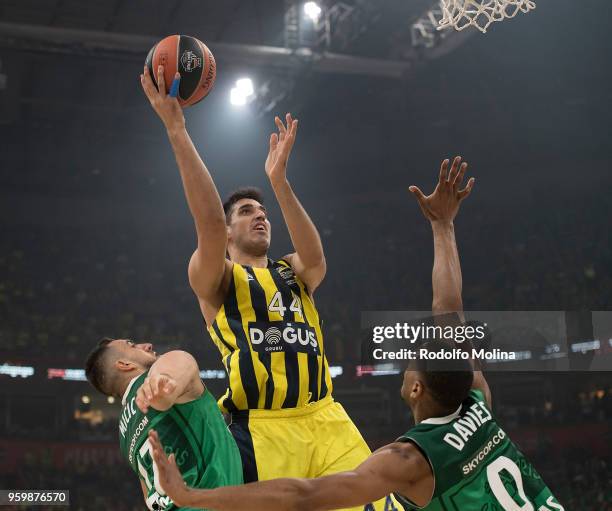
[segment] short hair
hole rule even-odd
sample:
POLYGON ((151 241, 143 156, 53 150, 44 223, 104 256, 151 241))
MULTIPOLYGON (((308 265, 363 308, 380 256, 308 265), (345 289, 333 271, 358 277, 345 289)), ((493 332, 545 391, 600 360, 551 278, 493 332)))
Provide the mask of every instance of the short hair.
POLYGON ((113 385, 115 380, 110 373, 108 366, 110 350, 109 344, 116 339, 106 337, 101 339, 94 349, 88 354, 85 364, 85 371, 87 379, 94 388, 103 394, 108 395, 113 395, 113 385))
MULTIPOLYGON (((473 369, 471 360, 467 358, 432 358, 418 357, 415 368, 421 375, 426 389, 437 403, 445 409, 454 410, 466 399, 473 383, 473 369)), ((456 350, 461 350, 452 342, 441 340, 435 340, 423 344, 420 349, 427 349, 430 354, 439 354, 446 353, 450 356, 456 350)))
POLYGON ((264 203, 264 199, 261 190, 255 187, 245 187, 236 190, 229 195, 223 204, 223 207, 226 218, 226 222, 229 226, 233 207, 239 200, 247 198, 255 200, 263 205, 264 203))

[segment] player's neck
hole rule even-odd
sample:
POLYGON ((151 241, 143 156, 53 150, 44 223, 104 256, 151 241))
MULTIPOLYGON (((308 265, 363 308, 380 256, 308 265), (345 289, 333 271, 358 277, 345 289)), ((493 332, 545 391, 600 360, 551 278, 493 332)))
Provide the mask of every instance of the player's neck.
POLYGON ((457 409, 449 410, 444 409, 435 403, 428 402, 416 407, 412 410, 414 418, 416 424, 428 419, 446 417, 454 413, 457 409))
POLYGON ((260 256, 256 256, 237 250, 231 250, 229 253, 231 261, 240 265, 253 267, 260 268, 266 268, 268 265, 268 258, 266 254, 260 256))
POLYGON ((118 386, 117 398, 120 400, 122 399, 131 381, 135 378, 141 375, 145 370, 140 370, 138 371, 132 371, 128 373, 121 375, 121 380, 118 386))

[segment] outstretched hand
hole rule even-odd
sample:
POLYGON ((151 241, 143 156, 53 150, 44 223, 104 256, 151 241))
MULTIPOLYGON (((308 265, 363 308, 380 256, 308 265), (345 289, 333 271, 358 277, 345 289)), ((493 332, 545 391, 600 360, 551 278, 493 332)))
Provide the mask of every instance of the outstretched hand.
MULTIPOLYGON (((142 87, 153 108, 160 118, 167 130, 184 128, 185 121, 182 109, 175 96, 166 93, 166 87, 164 75, 164 67, 160 65, 157 71, 157 89, 149 73, 147 66, 144 67, 144 71, 140 76, 142 87)), ((178 84, 180 80, 180 75, 177 71, 175 75, 172 90, 178 90, 178 84)))
POLYGON ((439 176, 439 180, 433 193, 427 196, 416 186, 413 185, 408 188, 415 196, 422 211, 426 218, 433 222, 445 222, 452 223, 459 209, 461 203, 472 191, 475 181, 473 177, 469 179, 466 186, 462 189, 460 189, 468 164, 465 162, 461 163, 461 156, 456 156, 449 171, 449 160, 445 159, 441 164, 439 176))
POLYGON ((275 123, 279 131, 270 135, 269 152, 265 164, 265 170, 268 177, 272 183, 286 180, 286 170, 288 161, 296 136, 298 124, 298 120, 292 118, 291 113, 286 113, 286 127, 279 117, 275 117, 275 123))
POLYGON ((160 487, 173 502, 178 507, 185 507, 189 506, 188 498, 189 490, 184 481, 176 463, 175 455, 166 456, 163 446, 156 431, 152 429, 149 432, 149 439, 152 449, 152 456, 154 464, 156 468, 160 487))
POLYGON ((154 374, 153 376, 145 378, 144 382, 139 388, 137 392, 135 402, 142 413, 147 414, 149 406, 153 406, 155 409, 156 402, 168 397, 175 391, 177 385, 175 380, 166 374, 154 374))

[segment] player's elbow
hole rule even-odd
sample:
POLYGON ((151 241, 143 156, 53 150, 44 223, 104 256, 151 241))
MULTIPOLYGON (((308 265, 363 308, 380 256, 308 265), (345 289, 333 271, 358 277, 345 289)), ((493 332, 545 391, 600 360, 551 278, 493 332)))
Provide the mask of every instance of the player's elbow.
POLYGON ((220 288, 224 273, 225 259, 223 255, 225 248, 219 251, 218 258, 211 259, 198 247, 191 257, 188 267, 188 277, 190 285, 195 294, 201 299, 206 299, 214 295, 216 291, 220 288))
POLYGON ((311 293, 319 286, 324 279, 327 270, 327 266, 326 261, 323 255, 316 260, 312 262, 305 268, 303 273, 305 282, 308 288, 311 293))
POLYGON ((317 266, 320 278, 321 282, 322 281, 326 274, 327 269, 327 265, 325 256, 321 254, 321 258, 317 266))
POLYGON ((184 380, 186 376, 193 377, 199 375, 199 369, 196 359, 189 353, 182 350, 172 350, 160 356, 156 362, 156 367, 154 364, 154 372, 168 374, 178 380, 184 380))

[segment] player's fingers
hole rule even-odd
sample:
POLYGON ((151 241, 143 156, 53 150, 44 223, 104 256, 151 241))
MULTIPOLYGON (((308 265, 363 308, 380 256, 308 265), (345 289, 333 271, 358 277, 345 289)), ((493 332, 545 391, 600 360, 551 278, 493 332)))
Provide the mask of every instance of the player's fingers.
POLYGON ((145 388, 145 395, 146 393, 148 399, 151 400, 155 398, 156 394, 156 386, 154 381, 150 379, 149 380, 145 388))
POLYGON ((151 446, 154 453, 159 450, 160 445, 159 444, 158 438, 154 435, 152 430, 151 430, 148 435, 151 446))
POLYGON ((423 202, 426 198, 422 191, 416 186, 413 185, 409 187, 409 191, 414 195, 419 203, 423 202))
POLYGON ((145 379, 139 390, 139 391, 142 390, 142 394, 143 392, 145 400, 150 400, 152 396, 152 395, 149 382, 150 382, 149 378, 145 378, 145 379))
POLYGON ((472 190, 475 183, 475 178, 471 177, 468 181, 466 187, 462 190, 458 192, 459 199, 462 200, 468 197, 470 194, 472 190))
POLYGON ((143 383, 145 394, 145 395, 149 401, 155 398, 155 387, 154 383, 151 379, 147 379, 146 384, 143 383))
POLYGON ((136 404, 142 413, 146 414, 148 410, 148 403, 142 394, 137 394, 135 401, 136 404))
POLYGON ((156 378, 156 380, 153 386, 154 397, 158 396, 164 392, 164 388, 168 382, 168 377, 161 375, 156 378))
POLYGON ((162 98, 166 97, 166 90, 164 74, 164 68, 161 64, 159 67, 158 65, 157 78, 157 82, 158 86, 159 94, 162 98))
POLYGON ((163 468, 165 461, 166 463, 166 458, 165 453, 163 448, 159 442, 155 443, 151 442, 153 458, 159 468, 163 468))
POLYGON ((453 161, 451 168, 448 175, 448 181, 452 183, 454 180, 456 176, 461 162, 461 158, 460 156, 456 156, 453 161))
POLYGON ((152 457, 155 464, 161 476, 165 474, 167 467, 167 459, 164 452, 163 448, 160 446, 156 446, 152 448, 152 457))
POLYGON ((149 100, 152 100, 156 91, 155 92, 155 87, 151 78, 149 70, 147 66, 145 66, 142 74, 141 75, 141 82, 143 89, 149 100))
POLYGON ((176 459, 174 453, 173 453, 169 456, 168 460, 172 466, 178 468, 176 463, 176 459))
POLYGON ((163 473, 165 468, 164 465, 164 460, 162 455, 161 454, 161 449, 160 449, 156 446, 152 446, 151 453, 151 455, 156 466, 156 467, 159 471, 159 472, 163 473))
POLYGON ((158 447, 158 448, 161 447, 161 444, 157 431, 153 429, 152 428, 149 432, 149 438, 151 442, 151 444, 158 447))
POLYGON ((165 461, 165 453, 160 439, 158 433, 154 430, 150 430, 149 435, 149 440, 155 454, 155 451, 158 455, 158 457, 165 461))
POLYGON ((278 144, 279 138, 278 140, 278 136, 276 133, 272 133, 270 137, 270 143, 269 141, 270 147, 270 152, 272 152, 276 150, 278 144))
POLYGON ((409 187, 410 192, 413 193, 422 212, 426 218, 430 218, 430 214, 426 206, 425 201, 426 197, 423 193, 418 187, 413 185, 409 187))
POLYGON ((290 134, 293 139, 295 139, 298 127, 298 120, 296 119, 291 122, 290 134))
POLYGON ((445 159, 442 163, 440 168, 439 179, 439 183, 443 183, 447 178, 447 172, 449 163, 449 159, 445 159))
POLYGON ((296 136, 295 138, 297 127, 297 121, 293 121, 293 122, 290 127, 290 129, 286 136, 285 151, 288 155, 295 141, 296 136))
POLYGON ((275 118, 275 123, 281 135, 285 133, 286 131, 286 129, 283 123, 279 117, 277 115, 275 118))
POLYGON ((468 165, 466 162, 463 162, 460 167, 458 172, 453 181, 453 186, 456 187, 460 186, 462 182, 464 176, 468 165))

